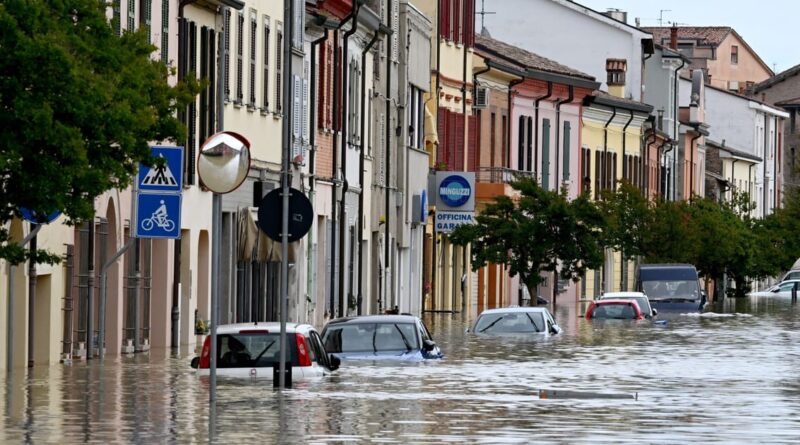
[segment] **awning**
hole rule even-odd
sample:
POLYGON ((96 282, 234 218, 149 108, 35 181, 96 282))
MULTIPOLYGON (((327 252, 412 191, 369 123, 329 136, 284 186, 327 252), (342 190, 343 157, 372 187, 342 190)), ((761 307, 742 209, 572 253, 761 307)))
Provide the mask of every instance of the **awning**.
MULTIPOLYGON (((238 222, 238 246, 237 257, 238 261, 281 262, 281 247, 280 243, 275 242, 259 229, 256 221, 257 217, 257 209, 246 208, 239 211, 238 222)), ((289 262, 293 263, 296 256, 297 242, 289 244, 289 262)))
POLYGON ((436 126, 436 119, 434 115, 431 111, 429 107, 430 106, 427 102, 424 108, 425 108, 425 120, 424 118, 425 131, 424 135, 426 147, 429 141, 432 144, 439 144, 438 134, 436 126))

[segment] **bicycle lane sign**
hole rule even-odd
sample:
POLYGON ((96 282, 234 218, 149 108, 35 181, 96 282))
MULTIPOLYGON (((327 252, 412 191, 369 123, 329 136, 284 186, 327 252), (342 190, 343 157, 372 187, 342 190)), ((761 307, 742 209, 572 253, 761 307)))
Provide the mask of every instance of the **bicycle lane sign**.
POLYGON ((138 193, 137 197, 134 236, 141 238, 163 238, 176 239, 180 238, 181 216, 181 194, 138 193))

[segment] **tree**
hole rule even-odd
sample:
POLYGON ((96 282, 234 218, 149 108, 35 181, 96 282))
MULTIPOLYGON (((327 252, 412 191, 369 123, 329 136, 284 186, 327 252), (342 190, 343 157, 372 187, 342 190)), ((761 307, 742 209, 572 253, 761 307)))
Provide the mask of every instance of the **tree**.
POLYGON ((650 212, 650 205, 641 190, 627 181, 622 181, 614 191, 605 191, 597 203, 606 220, 606 228, 604 232, 605 246, 620 252, 629 257, 639 256, 643 254, 643 242, 650 212))
POLYGON ((557 192, 544 190, 532 178, 520 178, 510 184, 520 193, 518 198, 499 196, 476 217, 476 224, 463 225, 454 230, 448 238, 455 244, 464 246, 471 243, 472 267, 476 270, 490 263, 508 265, 511 276, 519 274, 521 282, 526 285, 531 295, 535 295, 536 287, 543 281, 542 272, 557 272, 562 279, 578 280, 586 270, 599 267, 603 262, 602 232, 604 221, 603 216, 585 194, 571 201, 567 199, 566 191, 557 192))
POLYGON ((646 224, 642 234, 642 252, 646 263, 691 263, 696 256, 697 243, 695 239, 697 234, 693 227, 687 201, 660 201, 655 203, 648 214, 646 224))
MULTIPOLYGON (((191 100, 200 88, 197 82, 189 80, 170 87, 168 80, 172 72, 161 62, 150 57, 154 49, 144 32, 115 34, 106 18, 106 2, 98 0, 6 0, 0 4, 0 128, 0 256, 16 264, 31 256, 9 241, 8 223, 24 207, 40 216, 61 210, 72 224, 92 217, 94 198, 110 189, 127 187, 140 161, 151 164, 149 143, 154 141, 182 140, 186 130, 174 114, 191 100)), ((35 261, 56 261, 41 251, 31 255, 35 261)))

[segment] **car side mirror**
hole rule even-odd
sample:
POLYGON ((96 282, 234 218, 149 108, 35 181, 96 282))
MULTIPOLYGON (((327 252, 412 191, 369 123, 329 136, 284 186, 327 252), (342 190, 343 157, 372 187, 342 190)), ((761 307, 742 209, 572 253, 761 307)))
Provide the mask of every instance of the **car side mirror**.
POLYGON ((658 312, 656 308, 652 308, 652 312, 653 316, 658 315, 658 312))
POLYGON ((199 365, 199 361, 200 359, 199 357, 195 357, 193 358, 192 359, 190 365, 192 368, 197 369, 199 365))
POLYGON ((433 351, 436 346, 435 342, 431 340, 427 339, 423 341, 423 349, 428 352, 433 351))
POLYGON ((550 331, 551 334, 557 334, 561 332, 561 331, 560 327, 556 324, 555 324, 551 326, 550 331))
POLYGON ((332 370, 336 370, 340 367, 341 363, 341 359, 333 354, 329 354, 329 359, 330 369, 332 370))

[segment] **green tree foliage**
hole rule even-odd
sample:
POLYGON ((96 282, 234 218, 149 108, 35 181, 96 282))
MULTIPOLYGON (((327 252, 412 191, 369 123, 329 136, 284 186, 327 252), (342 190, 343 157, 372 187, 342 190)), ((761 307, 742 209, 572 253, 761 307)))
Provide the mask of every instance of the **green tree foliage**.
MULTIPOLYGON (((196 82, 169 84, 170 69, 150 56, 154 50, 145 33, 137 32, 116 36, 105 15, 107 3, 99 0, 4 0, 0 7, 0 125, 0 256, 16 263, 25 260, 24 252, 8 240, 7 223, 24 207, 44 216, 60 209, 73 224, 93 216, 93 199, 107 190, 127 187, 140 161, 150 162, 149 142, 182 139, 186 130, 175 117, 176 111, 191 100, 200 88, 196 82)), ((46 255, 35 260, 55 260, 46 255)))
POLYGON ((606 228, 604 232, 604 238, 606 247, 623 252, 628 257, 639 256, 643 254, 643 248, 644 236, 650 214, 650 206, 641 190, 627 181, 622 181, 614 191, 605 191, 597 204, 606 219, 606 228))
POLYGON ((576 280, 587 270, 599 267, 603 259, 602 233, 604 222, 603 215, 585 194, 571 201, 567 199, 566 191, 558 192, 544 190, 532 178, 521 178, 511 184, 520 193, 515 199, 505 196, 499 196, 476 217, 476 224, 460 226, 450 234, 450 240, 457 245, 471 244, 472 266, 474 270, 491 263, 507 265, 512 276, 519 274, 531 294, 535 296, 535 288, 542 280, 541 273, 546 272, 558 272, 561 278, 576 280))
POLYGON ((640 235, 642 240, 642 253, 646 263, 691 263, 696 256, 697 243, 696 238, 697 233, 692 226, 691 215, 689 211, 689 203, 682 201, 660 201, 654 204, 647 216, 646 223, 640 235))

